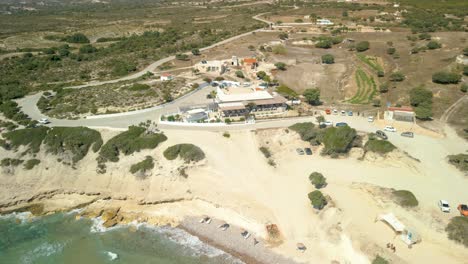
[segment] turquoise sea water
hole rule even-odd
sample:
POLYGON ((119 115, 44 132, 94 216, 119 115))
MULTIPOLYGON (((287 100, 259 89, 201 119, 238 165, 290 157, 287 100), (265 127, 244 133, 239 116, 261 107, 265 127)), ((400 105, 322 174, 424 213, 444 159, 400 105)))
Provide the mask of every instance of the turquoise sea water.
POLYGON ((197 238, 180 229, 167 227, 153 227, 145 225, 134 225, 118 227, 107 229, 103 228, 98 219, 83 219, 75 220, 75 213, 59 213, 53 215, 29 219, 23 214, 4 216, 0 216, 0 264, 19 263, 23 264, 32 263, 45 263, 49 264, 64 263, 70 264, 124 263, 138 264, 142 263, 175 264, 183 263, 192 264, 198 263, 203 264, 211 264, 218 263, 222 264, 243 263, 220 250, 203 243, 197 238))

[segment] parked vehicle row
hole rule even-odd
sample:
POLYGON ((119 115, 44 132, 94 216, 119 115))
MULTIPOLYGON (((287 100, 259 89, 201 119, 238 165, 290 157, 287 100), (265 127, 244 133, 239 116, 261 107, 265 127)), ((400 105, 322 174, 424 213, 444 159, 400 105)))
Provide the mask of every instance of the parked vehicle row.
MULTIPOLYGON (((449 203, 445 200, 439 200, 438 205, 438 206, 442 212, 449 213, 451 211, 449 203)), ((459 210, 460 215, 468 217, 468 206, 465 204, 460 204, 457 206, 458 212, 459 210)))
POLYGON ((311 148, 307 148, 301 149, 303 148, 297 148, 296 151, 298 155, 304 155, 304 154, 308 155, 312 155, 312 151, 311 148))

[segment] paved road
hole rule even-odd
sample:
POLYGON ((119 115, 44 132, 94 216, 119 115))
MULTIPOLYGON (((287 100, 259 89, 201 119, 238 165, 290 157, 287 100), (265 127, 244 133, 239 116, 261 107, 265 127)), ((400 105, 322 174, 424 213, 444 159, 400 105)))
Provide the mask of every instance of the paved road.
POLYGON ((41 113, 37 106, 37 102, 43 94, 40 93, 17 100, 18 103, 22 110, 33 119, 37 120, 43 118, 48 118, 51 122, 50 126, 83 126, 97 128, 126 128, 131 125, 135 125, 148 120, 159 120, 159 116, 162 114, 173 113, 177 112, 179 107, 184 106, 203 104, 210 103, 212 100, 206 99, 206 95, 216 88, 210 86, 206 83, 202 83, 198 89, 177 99, 172 102, 146 109, 110 115, 96 116, 99 118, 85 119, 85 118, 74 120, 58 119, 48 117, 41 113))

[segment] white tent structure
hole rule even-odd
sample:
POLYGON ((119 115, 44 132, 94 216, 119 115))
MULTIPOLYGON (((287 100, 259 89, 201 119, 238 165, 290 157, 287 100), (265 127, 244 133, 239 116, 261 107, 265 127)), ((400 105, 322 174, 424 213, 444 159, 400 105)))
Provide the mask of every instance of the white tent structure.
POLYGON ((393 215, 393 213, 389 213, 385 214, 380 214, 376 219, 387 223, 397 234, 401 235, 400 238, 401 238, 403 242, 410 246, 421 241, 421 237, 417 234, 415 230, 411 228, 408 228, 393 215))

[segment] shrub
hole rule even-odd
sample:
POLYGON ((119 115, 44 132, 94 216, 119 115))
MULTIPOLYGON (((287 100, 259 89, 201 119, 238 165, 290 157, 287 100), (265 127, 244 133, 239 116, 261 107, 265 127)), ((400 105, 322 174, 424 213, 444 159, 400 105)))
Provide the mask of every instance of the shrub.
POLYGON ((24 162, 24 160, 18 159, 5 158, 1 160, 0 165, 0 166, 5 167, 15 167, 24 162))
POLYGON ((131 165, 130 170, 131 173, 134 174, 138 172, 140 172, 145 173, 145 172, 154 168, 154 162, 152 157, 150 156, 146 156, 144 160, 135 164, 131 165))
POLYGON ((461 79, 461 75, 455 73, 445 72, 437 72, 432 75, 432 80, 434 83, 445 84, 454 84, 459 83, 461 79))
POLYGON ((274 45, 272 48, 272 52, 275 54, 282 55, 286 54, 286 48, 282 45, 274 45))
POLYGON ((435 41, 432 41, 428 42, 426 46, 428 47, 426 48, 433 50, 433 49, 437 49, 441 48, 442 45, 439 42, 435 41))
POLYGON ((36 165, 40 164, 40 160, 36 159, 29 159, 31 160, 27 160, 24 164, 24 168, 25 170, 29 170, 33 169, 36 165))
POLYGON ((368 50, 370 46, 370 43, 367 41, 362 41, 356 44, 356 49, 358 52, 362 52, 368 50))
POLYGON ((204 159, 205 155, 203 151, 198 147, 192 144, 177 144, 166 149, 163 153, 164 157, 169 160, 173 160, 177 158, 178 156, 183 159, 186 163, 195 162, 197 162, 204 159))
POLYGON ((321 210, 327 203, 327 201, 323 194, 319 190, 315 190, 315 191, 309 193, 308 196, 309 199, 312 205, 315 209, 321 210))
POLYGON ((278 62, 274 64, 277 69, 282 71, 286 70, 286 64, 282 62, 278 62))
POLYGON ((327 39, 322 39, 324 40, 321 40, 315 44, 315 47, 318 48, 327 49, 331 48, 333 44, 331 40, 327 39))
POLYGON ((299 134, 302 140, 310 142, 313 146, 319 144, 318 138, 320 133, 318 129, 316 129, 314 124, 310 122, 305 122, 303 123, 297 123, 289 127, 289 129, 293 130, 299 134))
POLYGON ((366 151, 370 151, 375 153, 384 154, 388 153, 392 151, 397 148, 392 144, 392 143, 386 140, 381 140, 373 138, 369 138, 364 147, 366 151))
POLYGON ((405 190, 396 190, 391 194, 393 194, 395 201, 395 202, 401 206, 406 207, 414 207, 418 206, 418 201, 412 192, 405 190))
POLYGON ((381 257, 378 254, 372 262, 372 264, 389 264, 389 262, 385 259, 381 257))
POLYGON ((325 187, 327 184, 326 179, 321 173, 317 172, 314 172, 309 175, 309 179, 311 183, 311 184, 315 186, 315 188, 319 189, 325 187))
POLYGON ((456 216, 451 219, 445 230, 446 230, 448 234, 448 238, 462 244, 466 247, 468 247, 468 218, 463 216, 456 216))
POLYGON ((164 134, 160 133, 149 134, 145 133, 146 129, 142 127, 130 126, 126 132, 123 132, 115 136, 106 142, 102 147, 99 153, 99 161, 104 162, 109 161, 113 162, 117 162, 121 153, 125 155, 129 155, 139 151, 142 149, 152 149, 156 148, 159 144, 167 140, 167 138, 164 134))
POLYGON ((201 54, 200 50, 198 49, 192 49, 192 51, 191 51, 193 55, 197 56, 201 54))
POLYGON ((385 93, 388 92, 389 88, 389 84, 386 82, 384 83, 382 83, 379 88, 379 92, 381 93, 385 93))
POLYGON ((49 129, 48 127, 38 127, 34 128, 29 128, 21 129, 5 133, 3 136, 8 142, 8 143, 12 148, 16 149, 20 146, 28 146, 27 152, 28 151, 35 153, 39 152, 41 144, 46 136, 49 129))
POLYGON ((259 148, 259 149, 265 157, 266 159, 267 157, 267 159, 271 157, 272 155, 270 151, 267 147, 262 146, 262 147, 259 148))
POLYGON ((463 71, 463 75, 468 76, 468 66, 464 66, 463 71))
POLYGON ((236 76, 239 78, 244 78, 244 75, 242 71, 239 70, 235 72, 236 76))
POLYGON ((385 75, 384 71, 380 70, 377 72, 377 76, 380 77, 384 77, 385 75))
POLYGON ((431 35, 427 33, 422 33, 418 35, 419 39, 422 40, 431 40, 431 35))
POLYGON ((84 34, 80 33, 75 33, 75 34, 67 36, 61 40, 70 43, 90 43, 90 41, 84 34))
POLYGON ((44 143, 47 147, 47 152, 50 152, 54 154, 69 153, 73 154, 72 160, 75 164, 77 162, 86 156, 90 147, 92 146, 92 150, 95 152, 99 150, 103 143, 101 135, 98 131, 85 127, 54 127, 49 130, 47 135, 44 139, 44 143))
POLYGON ((278 37, 283 40, 288 39, 288 34, 284 32, 283 32, 279 34, 278 37))
POLYGON ((460 86, 460 91, 464 93, 468 92, 468 83, 465 83, 460 86))
POLYGON ((321 57, 322 63, 327 64, 333 64, 334 62, 334 56, 330 54, 326 54, 321 57))
POLYGON ((377 99, 375 99, 372 101, 372 105, 375 107, 380 107, 381 105, 381 100, 377 99))
POLYGON ((231 124, 232 122, 233 121, 229 118, 227 118, 224 120, 226 124, 231 124))
POLYGON ((223 137, 228 138, 230 138, 230 133, 228 132, 224 132, 223 135, 223 137))
POLYGON ((316 89, 306 89, 303 94, 307 102, 312 105, 319 105, 320 103, 320 90, 315 88, 316 89))
POLYGON ((276 88, 276 92, 277 92, 282 95, 289 99, 292 99, 297 98, 298 94, 293 90, 287 86, 285 85, 281 85, 276 88))
POLYGON ((348 126, 342 127, 332 127, 325 129, 322 139, 324 146, 322 153, 326 155, 331 155, 341 153, 347 153, 350 148, 352 147, 352 143, 356 137, 357 133, 354 129, 348 126))
POLYGON ((395 48, 391 47, 387 49, 387 54, 391 55, 395 54, 396 50, 395 48))
POLYGON ((86 44, 86 45, 81 46, 79 50, 79 53, 82 54, 87 54, 94 53, 98 50, 95 47, 90 44, 86 44))
POLYGON ((176 59, 184 61, 187 61, 189 58, 190 57, 186 54, 176 54, 176 59))
POLYGON ((393 82, 400 82, 404 80, 405 78, 404 74, 400 72, 396 72, 392 73, 389 77, 389 80, 393 82))
POLYGON ((456 167, 460 170, 465 172, 468 171, 468 154, 466 154, 460 153, 462 154, 453 155, 449 155, 448 158, 449 163, 450 163, 456 167))

